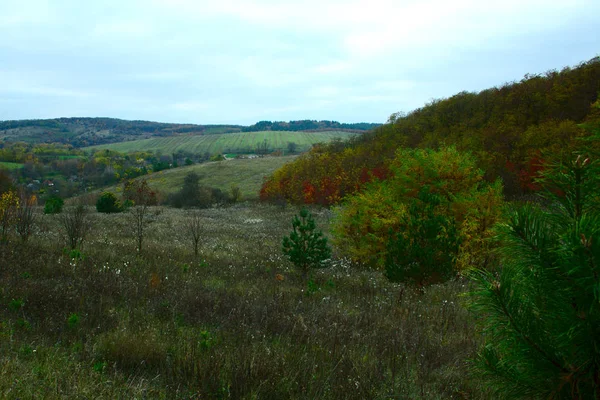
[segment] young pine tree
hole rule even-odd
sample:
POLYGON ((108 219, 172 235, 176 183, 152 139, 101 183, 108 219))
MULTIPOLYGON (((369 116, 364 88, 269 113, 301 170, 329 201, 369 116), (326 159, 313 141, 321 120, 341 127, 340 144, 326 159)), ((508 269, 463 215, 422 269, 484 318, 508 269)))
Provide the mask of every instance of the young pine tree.
POLYGON ((600 193, 600 177, 597 164, 581 156, 574 162, 547 168, 540 183, 546 187, 546 207, 531 204, 515 208, 510 214, 507 222, 498 226, 500 268, 496 273, 482 270, 474 271, 475 288, 469 295, 469 306, 476 315, 486 341, 476 360, 476 370, 488 379, 499 395, 509 398, 600 399, 600 216, 598 204, 600 193))
POLYGON ((324 268, 328 266, 327 262, 331 256, 331 250, 327 243, 327 238, 323 236, 322 232, 316 229, 316 225, 312 216, 305 207, 300 211, 300 215, 295 215, 292 222, 293 230, 290 235, 283 238, 283 252, 302 272, 304 278, 306 278, 311 268, 324 268))

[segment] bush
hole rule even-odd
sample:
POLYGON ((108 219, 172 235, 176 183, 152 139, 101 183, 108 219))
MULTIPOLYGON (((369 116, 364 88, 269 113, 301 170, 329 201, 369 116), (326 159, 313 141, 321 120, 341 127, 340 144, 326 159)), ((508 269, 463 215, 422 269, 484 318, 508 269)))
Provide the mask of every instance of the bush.
POLYGON ((111 192, 103 192, 101 196, 98 199, 96 203, 96 211, 103 213, 118 213, 123 211, 123 207, 115 194, 111 192))
POLYGON ((37 203, 37 197, 34 195, 28 195, 21 191, 19 202, 19 205, 16 211, 16 218, 15 229, 23 242, 26 242, 32 234, 36 217, 34 209, 37 203))
MULTIPOLYGON (((400 149, 390 167, 393 174, 388 180, 371 182, 363 192, 348 198, 343 207, 337 209, 333 230, 337 246, 356 260, 376 269, 388 268, 388 276, 397 281, 405 273, 407 279, 415 274, 405 269, 408 265, 412 269, 429 268, 423 257, 432 257, 431 262, 443 256, 434 248, 442 244, 450 251, 452 268, 460 270, 476 265, 480 266, 489 264, 489 244, 485 239, 491 235, 490 227, 500 218, 502 202, 502 188, 500 182, 490 185, 483 183, 483 172, 475 167, 475 160, 471 155, 459 152, 453 148, 446 148, 439 151, 400 149), (439 236, 433 233, 433 229, 443 229, 439 236)), ((433 274, 448 275, 443 271, 447 264, 433 274)), ((416 280, 424 282, 429 279, 422 275, 416 280)))
POLYGON ((460 242, 456 224, 453 218, 436 212, 436 207, 440 205, 441 201, 438 195, 431 194, 429 187, 425 186, 419 193, 418 197, 412 201, 403 217, 402 224, 407 229, 393 235, 388 244, 387 258, 385 264, 385 275, 390 281, 415 283, 420 286, 442 282, 452 277, 454 270, 454 265, 460 242))
POLYGON ((8 238, 8 232, 12 227, 19 208, 19 198, 15 192, 11 190, 4 193, 0 195, 0 242, 7 242, 8 238))
POLYGON ((600 399, 600 301, 598 265, 600 265, 600 213, 597 200, 600 182, 598 170, 586 160, 579 158, 571 165, 561 165, 547 169, 541 182, 546 188, 546 198, 551 201, 544 208, 531 204, 517 207, 511 211, 507 222, 498 226, 500 269, 495 273, 479 269, 471 272, 476 284, 469 296, 469 307, 477 317, 485 342, 477 358, 477 371, 489 381, 500 395, 511 398, 600 399))
POLYGON ((316 230, 316 225, 312 216, 304 207, 300 212, 300 216, 295 215, 292 222, 293 230, 290 235, 283 238, 283 252, 302 272, 305 278, 311 268, 324 268, 328 266, 328 261, 331 256, 331 250, 327 243, 327 238, 324 237, 321 231, 316 230))
POLYGON ((47 214, 57 214, 62 212, 63 207, 64 203, 63 199, 57 196, 51 196, 45 200, 44 213, 47 214))

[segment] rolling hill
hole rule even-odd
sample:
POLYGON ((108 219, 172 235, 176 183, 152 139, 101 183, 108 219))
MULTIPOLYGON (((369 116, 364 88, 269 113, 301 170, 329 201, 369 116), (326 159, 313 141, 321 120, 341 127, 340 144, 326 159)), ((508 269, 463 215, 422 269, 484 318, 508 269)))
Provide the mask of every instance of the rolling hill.
POLYGON ((298 152, 308 151, 314 143, 325 142, 330 142, 336 138, 344 140, 357 135, 357 133, 341 131, 296 132, 289 131, 264 131, 260 132, 244 132, 209 135, 177 136, 161 138, 155 138, 87 147, 85 150, 100 149, 108 149, 121 152, 144 151, 159 151, 166 155, 182 151, 197 154, 203 154, 207 152, 211 154, 220 153, 250 153, 255 151, 258 144, 267 141, 267 146, 270 151, 277 150, 287 151, 288 142, 296 142, 298 152))
POLYGON ((0 121, 0 142, 53 143, 69 144, 77 148, 105 144, 160 137, 170 137, 182 135, 206 135, 241 132, 278 131, 286 131, 295 132, 342 131, 359 133, 381 126, 374 123, 342 123, 335 121, 302 120, 285 122, 281 121, 261 121, 255 124, 247 126, 229 124, 207 125, 154 122, 150 121, 124 120, 113 118, 76 118, 39 119, 33 120, 12 120, 0 121))
POLYGON ((237 125, 204 125, 164 123, 145 121, 131 121, 112 118, 59 118, 55 119, 0 121, 0 141, 38 143, 59 143, 68 144, 78 147, 155 137, 161 137, 185 134, 208 134, 232 132, 239 132, 242 127, 237 125))
POLYGON ((568 155, 577 148, 582 138, 600 134, 600 56, 572 68, 568 67, 537 75, 526 75, 521 81, 509 83, 477 92, 460 92, 450 98, 435 100, 407 114, 399 113, 392 115, 386 124, 345 143, 305 154, 272 175, 262 189, 262 198, 266 199, 284 197, 291 201, 304 202, 318 201, 327 205, 344 200, 344 196, 354 193, 372 178, 384 179, 389 174, 387 168, 399 147, 438 149, 445 146, 453 146, 476 156, 479 168, 485 171, 485 177, 489 182, 501 178, 507 197, 518 197, 536 190, 535 179, 543 161, 568 155))
MULTIPOLYGON (((298 156, 286 156, 282 157, 268 157, 252 159, 239 159, 206 163, 166 170, 144 176, 137 179, 146 179, 151 187, 164 195, 176 192, 182 188, 184 177, 191 172, 195 172, 201 177, 199 185, 212 187, 227 191, 233 186, 240 187, 244 200, 254 200, 258 198, 259 190, 265 177, 285 164, 293 160, 298 156)), ((103 190, 119 193, 122 189, 122 185, 105 188, 103 190)))

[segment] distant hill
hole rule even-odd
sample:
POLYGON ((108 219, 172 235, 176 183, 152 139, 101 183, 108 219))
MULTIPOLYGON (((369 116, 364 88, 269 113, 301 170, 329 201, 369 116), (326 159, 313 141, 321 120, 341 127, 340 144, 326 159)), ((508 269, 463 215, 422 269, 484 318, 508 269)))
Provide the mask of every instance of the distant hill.
POLYGON ((145 121, 130 121, 112 118, 59 118, 55 119, 31 120, 0 121, 0 141, 20 141, 34 143, 57 143, 70 144, 76 147, 81 147, 157 137, 165 137, 188 134, 214 134, 241 131, 242 126, 234 125, 201 125, 164 123, 145 121))
POLYGON ((264 131, 260 132, 242 132, 222 134, 185 136, 174 136, 131 141, 88 147, 83 150, 100 149, 108 149, 122 152, 145 151, 159 151, 163 154, 173 154, 179 152, 198 154, 208 153, 212 154, 221 153, 251 153, 256 152, 258 144, 266 144, 265 152, 271 152, 277 150, 283 150, 286 154, 288 150, 288 143, 293 142, 296 146, 296 152, 303 152, 309 150, 315 143, 327 143, 337 138, 344 140, 354 137, 358 133, 344 131, 294 132, 286 131, 264 131))
POLYGON ((0 141, 38 143, 56 143, 69 144, 75 147, 83 147, 159 137, 188 136, 260 131, 336 131, 359 132, 371 129, 380 125, 368 123, 348 124, 331 121, 318 121, 308 120, 281 122, 262 121, 251 126, 231 125, 207 125, 164 123, 147 121, 131 121, 112 118, 57 118, 53 119, 0 121, 0 141))
POLYGON ((335 121, 330 121, 324 120, 320 121, 312 120, 298 120, 289 122, 279 121, 261 121, 253 125, 244 128, 241 130, 245 132, 262 131, 308 131, 331 130, 365 131, 379 127, 382 124, 361 122, 362 123, 342 123, 335 121))
POLYGON ((579 140, 595 132, 600 135, 600 57, 571 68, 567 67, 560 71, 552 70, 544 74, 526 75, 522 80, 477 92, 461 92, 449 98, 436 100, 407 114, 399 113, 392 115, 386 124, 345 143, 319 147, 278 170, 267 180, 261 191, 263 199, 286 198, 292 201, 307 201, 306 193, 325 204, 342 200, 346 195, 354 193, 373 177, 385 177, 387 166, 399 147, 435 149, 444 146, 455 146, 458 150, 471 152, 477 158, 479 167, 484 170, 486 179, 491 181, 502 177, 506 195, 519 196, 535 189, 534 179, 545 157, 568 156, 577 147, 579 140))

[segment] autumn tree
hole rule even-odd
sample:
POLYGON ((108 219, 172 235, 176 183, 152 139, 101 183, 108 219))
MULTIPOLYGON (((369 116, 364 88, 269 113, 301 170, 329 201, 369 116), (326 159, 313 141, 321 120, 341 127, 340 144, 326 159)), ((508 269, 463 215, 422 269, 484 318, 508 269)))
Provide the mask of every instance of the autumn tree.
POLYGON ((19 206, 19 198, 15 191, 11 190, 5 192, 0 195, 0 242, 5 244, 8 240, 8 234, 13 226, 17 214, 17 210, 19 206))
POLYGON ((500 217, 502 204, 501 183, 490 185, 483 181, 483 171, 476 168, 474 157, 450 147, 438 151, 399 149, 396 157, 390 167, 392 175, 389 179, 372 181, 362 193, 349 197, 344 205, 337 209, 333 227, 335 242, 341 250, 356 260, 374 268, 385 270, 388 277, 395 281, 411 281, 422 284, 445 279, 457 271, 476 265, 486 265, 488 245, 483 239, 490 236, 490 228, 500 217))
POLYGON ((22 191, 19 197, 19 205, 16 211, 16 217, 15 230, 23 242, 26 242, 32 234, 36 218, 35 207, 37 204, 37 197, 34 195, 28 195, 26 192, 22 191))

